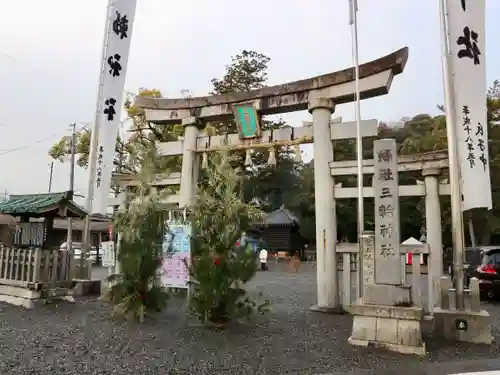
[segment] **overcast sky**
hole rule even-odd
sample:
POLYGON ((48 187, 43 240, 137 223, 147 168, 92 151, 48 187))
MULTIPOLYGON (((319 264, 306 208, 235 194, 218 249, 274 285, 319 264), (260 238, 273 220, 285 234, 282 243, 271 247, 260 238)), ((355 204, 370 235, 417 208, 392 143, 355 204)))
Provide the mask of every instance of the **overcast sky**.
MULTIPOLYGON (((348 23, 348 0, 254 0, 237 6, 234 0, 139 0, 126 83, 126 91, 136 91, 141 87, 160 89, 165 96, 174 97, 181 96, 181 90, 189 90, 194 96, 206 94, 211 88, 210 78, 221 77, 231 56, 245 49, 255 50, 270 56, 269 84, 277 84, 335 71, 350 66, 352 61, 350 30, 348 23)), ((0 15, 0 160, 2 174, 0 189, 12 194, 46 192, 48 188, 50 158, 46 152, 60 136, 69 133, 68 126, 73 120, 79 124, 91 122, 94 116, 106 4, 106 0, 30 0, 14 1, 0 0, 3 6, 0 15)), ((436 105, 443 103, 440 53, 438 0, 359 0, 360 62, 370 61, 404 46, 409 46, 410 56, 405 72, 395 78, 390 95, 361 102, 362 117, 391 121, 421 113, 437 113, 436 105)), ((486 66, 488 83, 500 78, 500 49, 494 47, 500 33, 500 0, 487 0, 486 66)), ((55 162, 52 191, 68 190, 69 165, 55 162)), ((337 107, 337 113, 347 120, 354 119, 353 105, 347 104, 337 107)), ((85 194, 87 175, 85 171, 77 170, 76 189, 85 194)), ((311 117, 302 111, 284 118, 297 125, 311 117)))

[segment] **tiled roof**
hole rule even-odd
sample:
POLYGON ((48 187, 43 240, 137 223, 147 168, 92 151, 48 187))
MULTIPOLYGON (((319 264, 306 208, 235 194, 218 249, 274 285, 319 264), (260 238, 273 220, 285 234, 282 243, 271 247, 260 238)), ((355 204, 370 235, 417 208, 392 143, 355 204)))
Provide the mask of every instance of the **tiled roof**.
POLYGON ((288 224, 290 225, 295 224, 299 224, 299 221, 297 217, 287 209, 282 206, 281 208, 268 214, 264 218, 264 224, 269 225, 281 225, 288 224))
POLYGON ((71 194, 68 190, 67 192, 37 194, 15 195, 10 195, 9 200, 0 203, 0 212, 16 216, 17 215, 40 215, 47 212, 57 210, 60 208, 61 204, 66 205, 67 209, 71 212, 72 216, 83 217, 87 214, 82 208, 77 205, 70 199, 71 194))

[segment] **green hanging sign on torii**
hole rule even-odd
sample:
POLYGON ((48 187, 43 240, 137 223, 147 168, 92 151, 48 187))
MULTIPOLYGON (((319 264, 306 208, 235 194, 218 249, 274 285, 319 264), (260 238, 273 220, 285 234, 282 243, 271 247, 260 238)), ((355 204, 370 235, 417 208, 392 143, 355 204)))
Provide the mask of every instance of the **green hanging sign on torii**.
POLYGON ((253 139, 261 137, 261 131, 260 120, 258 112, 255 107, 253 101, 249 103, 241 103, 233 105, 232 106, 235 121, 237 125, 240 139, 253 139))

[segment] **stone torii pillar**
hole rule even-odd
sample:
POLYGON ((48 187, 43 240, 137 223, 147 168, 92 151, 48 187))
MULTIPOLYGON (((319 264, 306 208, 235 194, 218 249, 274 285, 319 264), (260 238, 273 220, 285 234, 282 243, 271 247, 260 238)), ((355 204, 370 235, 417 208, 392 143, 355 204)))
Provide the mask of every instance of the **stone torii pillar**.
POLYGON ((439 168, 428 168, 421 171, 424 177, 425 191, 425 204, 426 234, 427 242, 430 248, 430 261, 428 261, 428 280, 429 300, 433 302, 428 307, 440 307, 440 279, 443 273, 443 256, 442 235, 441 214, 439 194, 439 178, 441 171, 439 168))
POLYGON ((330 99, 318 98, 309 102, 308 109, 313 119, 314 170, 315 202, 317 262, 317 305, 313 306, 312 310, 323 312, 339 312, 340 308, 339 301, 338 274, 336 256, 337 228, 336 223, 336 207, 334 195, 334 179, 331 175, 329 164, 333 156, 333 147, 330 135, 330 120, 335 108, 334 104, 330 99))
POLYGON ((197 118, 193 116, 182 118, 182 124, 185 128, 183 144, 182 165, 181 174, 179 207, 182 208, 191 205, 195 196, 197 181, 196 182, 197 175, 196 170, 196 153, 198 129, 197 128, 197 118))

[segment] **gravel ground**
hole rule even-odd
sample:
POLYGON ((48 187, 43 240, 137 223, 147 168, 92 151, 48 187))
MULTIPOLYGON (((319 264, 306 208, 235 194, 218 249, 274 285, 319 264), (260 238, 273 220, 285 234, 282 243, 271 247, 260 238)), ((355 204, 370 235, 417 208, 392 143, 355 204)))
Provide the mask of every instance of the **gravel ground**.
MULTIPOLYGON (((248 323, 234 324, 222 332, 202 327, 185 313, 183 298, 175 298, 166 312, 139 325, 109 319, 110 307, 95 299, 79 299, 76 304, 63 303, 46 305, 34 310, 24 310, 15 306, 0 305, 0 374, 12 375, 23 374, 76 374, 118 374, 122 375, 171 374, 207 375, 252 374, 359 374, 382 375, 401 374, 403 369, 405 375, 441 375, 475 370, 500 369, 499 343, 490 346, 437 343, 428 335, 427 340, 429 355, 423 359, 372 349, 355 348, 347 344, 353 319, 348 315, 336 316, 308 312, 308 307, 315 302, 315 273, 312 266, 304 266, 297 275, 272 267, 269 272, 259 272, 251 287, 252 292, 262 291, 273 303, 271 312, 248 323)), ((499 335, 500 306, 488 304, 495 336, 499 335)))

